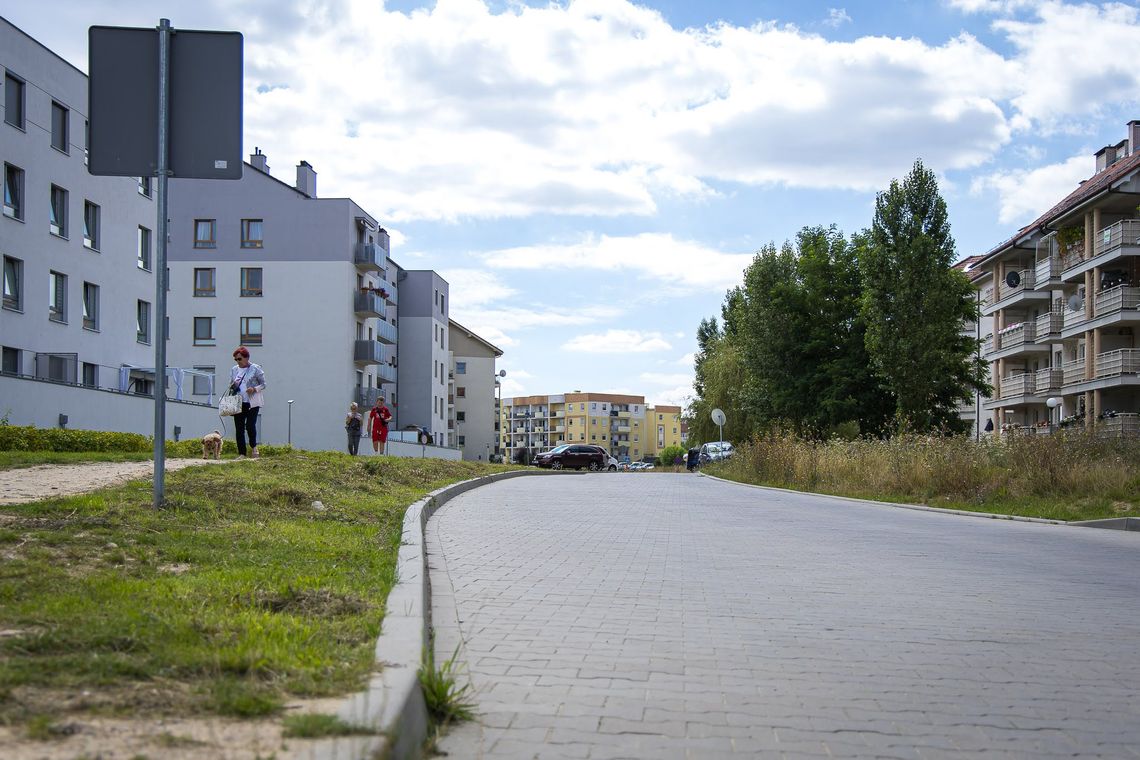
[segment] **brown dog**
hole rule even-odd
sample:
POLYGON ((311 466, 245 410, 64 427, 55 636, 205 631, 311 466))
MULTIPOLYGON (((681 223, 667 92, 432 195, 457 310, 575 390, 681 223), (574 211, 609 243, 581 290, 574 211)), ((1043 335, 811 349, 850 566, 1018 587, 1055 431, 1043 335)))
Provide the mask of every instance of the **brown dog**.
POLYGON ((203 459, 208 459, 212 456, 215 460, 220 459, 220 454, 222 446, 222 436, 220 431, 214 430, 214 431, 202 437, 202 443, 203 459))

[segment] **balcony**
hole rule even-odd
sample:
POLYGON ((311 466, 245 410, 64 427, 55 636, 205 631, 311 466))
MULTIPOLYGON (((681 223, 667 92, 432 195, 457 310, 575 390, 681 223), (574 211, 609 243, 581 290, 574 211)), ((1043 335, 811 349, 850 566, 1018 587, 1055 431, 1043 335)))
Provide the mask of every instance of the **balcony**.
POLYGON ((386 321, 380 321, 376 326, 377 340, 384 344, 395 345, 397 341, 398 333, 398 328, 394 325, 386 321))
POLYGON ((994 337, 992 334, 984 337, 981 348, 983 355, 988 355, 994 352, 994 337))
POLYGON ((355 246, 354 257, 354 263, 358 269, 365 271, 381 271, 384 269, 385 255, 385 250, 375 244, 359 243, 355 246))
POLYGON ((394 306, 398 305, 398 291, 394 283, 388 281, 386 284, 385 290, 387 294, 386 299, 388 303, 394 306))
POLYGON ((1046 289, 1059 283, 1061 268, 1060 247, 1057 240, 1057 232, 1052 232, 1038 241, 1036 250, 1035 277, 1034 288, 1039 289, 1046 289))
POLYGON ((380 365, 383 361, 383 353, 381 344, 373 340, 361 340, 359 339, 354 341, 354 359, 355 363, 363 365, 380 365))
POLYGON ((1140 256, 1140 220, 1132 219, 1116 222, 1093 234, 1093 244, 1092 257, 1087 259, 1083 258, 1083 247, 1062 258, 1062 279, 1067 281, 1075 279, 1094 267, 1102 266, 1123 256, 1140 256))
POLYGON ((447 398, 448 407, 449 406, 454 406, 455 402, 455 397, 453 394, 449 394, 447 398))
POLYGON ((1097 422, 1096 429, 1098 435, 1113 436, 1124 436, 1133 437, 1140 436, 1140 414, 1134 413, 1112 413, 1113 416, 1107 416, 1097 422))
POLYGON ((992 286, 988 286, 981 291, 980 306, 984 308, 992 304, 994 300, 994 289, 992 286))
POLYGON ((1063 374, 1062 369, 1052 368, 1037 370, 1035 380, 1036 393, 1043 394, 1060 390, 1063 384, 1063 374))
POLYGON ((565 433, 565 425, 555 425, 552 429, 553 432, 558 433, 565 433))
POLYGON ((1003 400, 1018 397, 1032 395, 1036 394, 1035 379, 1035 375, 1030 373, 1024 373, 1016 375, 1012 375, 1006 378, 1002 379, 999 398, 1003 400))
POLYGON ((354 293, 354 311, 357 315, 365 318, 384 317, 384 302, 381 296, 373 292, 364 292, 358 291, 354 293))
POLYGON ((1140 349, 1121 349, 1098 354, 1095 363, 1096 379, 1128 375, 1140 374, 1140 349))
POLYGON ((1008 280, 1003 280, 997 283, 993 290, 993 294, 990 301, 982 300, 982 315, 989 315, 1001 309, 1008 308, 1024 301, 1048 301, 1051 297, 1049 292, 1044 290, 1040 291, 1034 289, 1035 277, 1035 269, 1029 268, 1007 270, 1005 277, 1015 281, 1017 285, 1010 285, 1008 280))
POLYGON ((1048 342, 1049 340, 1059 338, 1064 322, 1064 313, 1059 311, 1053 311, 1039 315, 1036 319, 1034 327, 1036 342, 1041 343, 1048 342))
POLYGON ((355 400, 362 409, 370 408, 374 405, 376 400, 381 397, 381 390, 378 388, 371 388, 357 387, 355 394, 355 400))
POLYGON ((616 429, 618 433, 630 433, 632 428, 628 425, 619 425, 616 429))
POLYGON ((630 419, 631 415, 631 412, 627 410, 623 411, 619 411, 617 415, 620 419, 630 419))
POLYGON ((1067 330, 1080 324, 1087 321, 1085 311, 1084 300, 1081 299, 1076 309, 1067 309, 1064 311, 1063 324, 1063 328, 1067 330))
POLYGON ((1003 329, 998 335, 999 350, 1004 350, 1034 343, 1036 323, 1032 322, 1023 322, 1003 329))
POLYGON ((1081 358, 1063 363, 1061 368, 1063 375, 1063 385, 1068 386, 1084 382, 1085 378, 1085 359, 1081 358))
POLYGON ((1096 317, 1106 316, 1123 311, 1140 309, 1140 288, 1120 285, 1096 294, 1094 304, 1094 312, 1096 317))

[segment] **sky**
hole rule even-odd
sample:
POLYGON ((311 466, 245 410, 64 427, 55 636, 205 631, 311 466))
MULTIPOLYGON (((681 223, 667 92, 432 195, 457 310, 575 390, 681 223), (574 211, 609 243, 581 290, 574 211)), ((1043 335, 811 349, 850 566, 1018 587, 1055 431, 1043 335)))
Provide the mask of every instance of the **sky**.
POLYGON ((407 269, 435 269, 450 282, 452 317, 503 349, 503 396, 581 391, 644 394, 651 403, 684 404, 690 394, 696 328, 702 317, 717 316, 725 294, 764 243, 789 241, 804 226, 834 224, 847 235, 871 225, 875 195, 921 160, 938 175, 960 258, 988 251, 1093 174, 1093 152, 1126 137, 1125 123, 1140 116, 1140 9, 1137 2, 1079 3, 1033 0, 784 0, 562 0, 192 0, 0 0, 0 14, 84 71, 89 25, 153 26, 164 16, 177 28, 241 31, 245 42, 245 153, 266 152, 273 175, 291 184, 300 159, 316 168, 320 196, 353 198, 390 230, 393 258, 407 269))

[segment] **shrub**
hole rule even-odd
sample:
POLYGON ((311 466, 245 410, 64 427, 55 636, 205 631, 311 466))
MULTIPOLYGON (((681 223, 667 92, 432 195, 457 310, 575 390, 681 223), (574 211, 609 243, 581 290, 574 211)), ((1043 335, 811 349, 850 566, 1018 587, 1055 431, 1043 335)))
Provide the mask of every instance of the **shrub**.
MULTIPOLYGON (((148 436, 132 433, 0 425, 0 451, 96 452, 153 452, 153 439, 148 436)), ((191 438, 176 442, 166 441, 166 456, 173 457, 201 457, 201 438, 191 438)), ((287 446, 259 446, 259 452, 264 456, 274 456, 292 450, 287 446)), ((236 442, 232 438, 223 440, 222 454, 236 455, 236 442)))

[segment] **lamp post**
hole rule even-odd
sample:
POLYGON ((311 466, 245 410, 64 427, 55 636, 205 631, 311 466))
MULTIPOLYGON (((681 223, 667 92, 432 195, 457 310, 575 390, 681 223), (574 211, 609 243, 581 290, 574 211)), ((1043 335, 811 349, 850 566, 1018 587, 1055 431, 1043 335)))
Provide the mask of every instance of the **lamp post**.
POLYGON ((498 377, 495 381, 497 400, 496 413, 500 428, 496 443, 496 448, 501 449, 500 453, 505 454, 505 446, 501 445, 504 438, 504 434, 501 401, 501 378, 506 377, 506 371, 501 369, 498 373, 498 377))
POLYGON ((291 399, 287 401, 288 409, 288 416, 287 439, 287 443, 291 448, 291 418, 292 406, 295 400, 291 399))
POLYGON ((1051 397, 1046 400, 1046 404, 1049 409, 1049 429, 1051 436, 1054 431, 1054 420, 1055 414, 1054 410, 1058 408, 1062 403, 1062 399, 1055 397, 1051 397))

